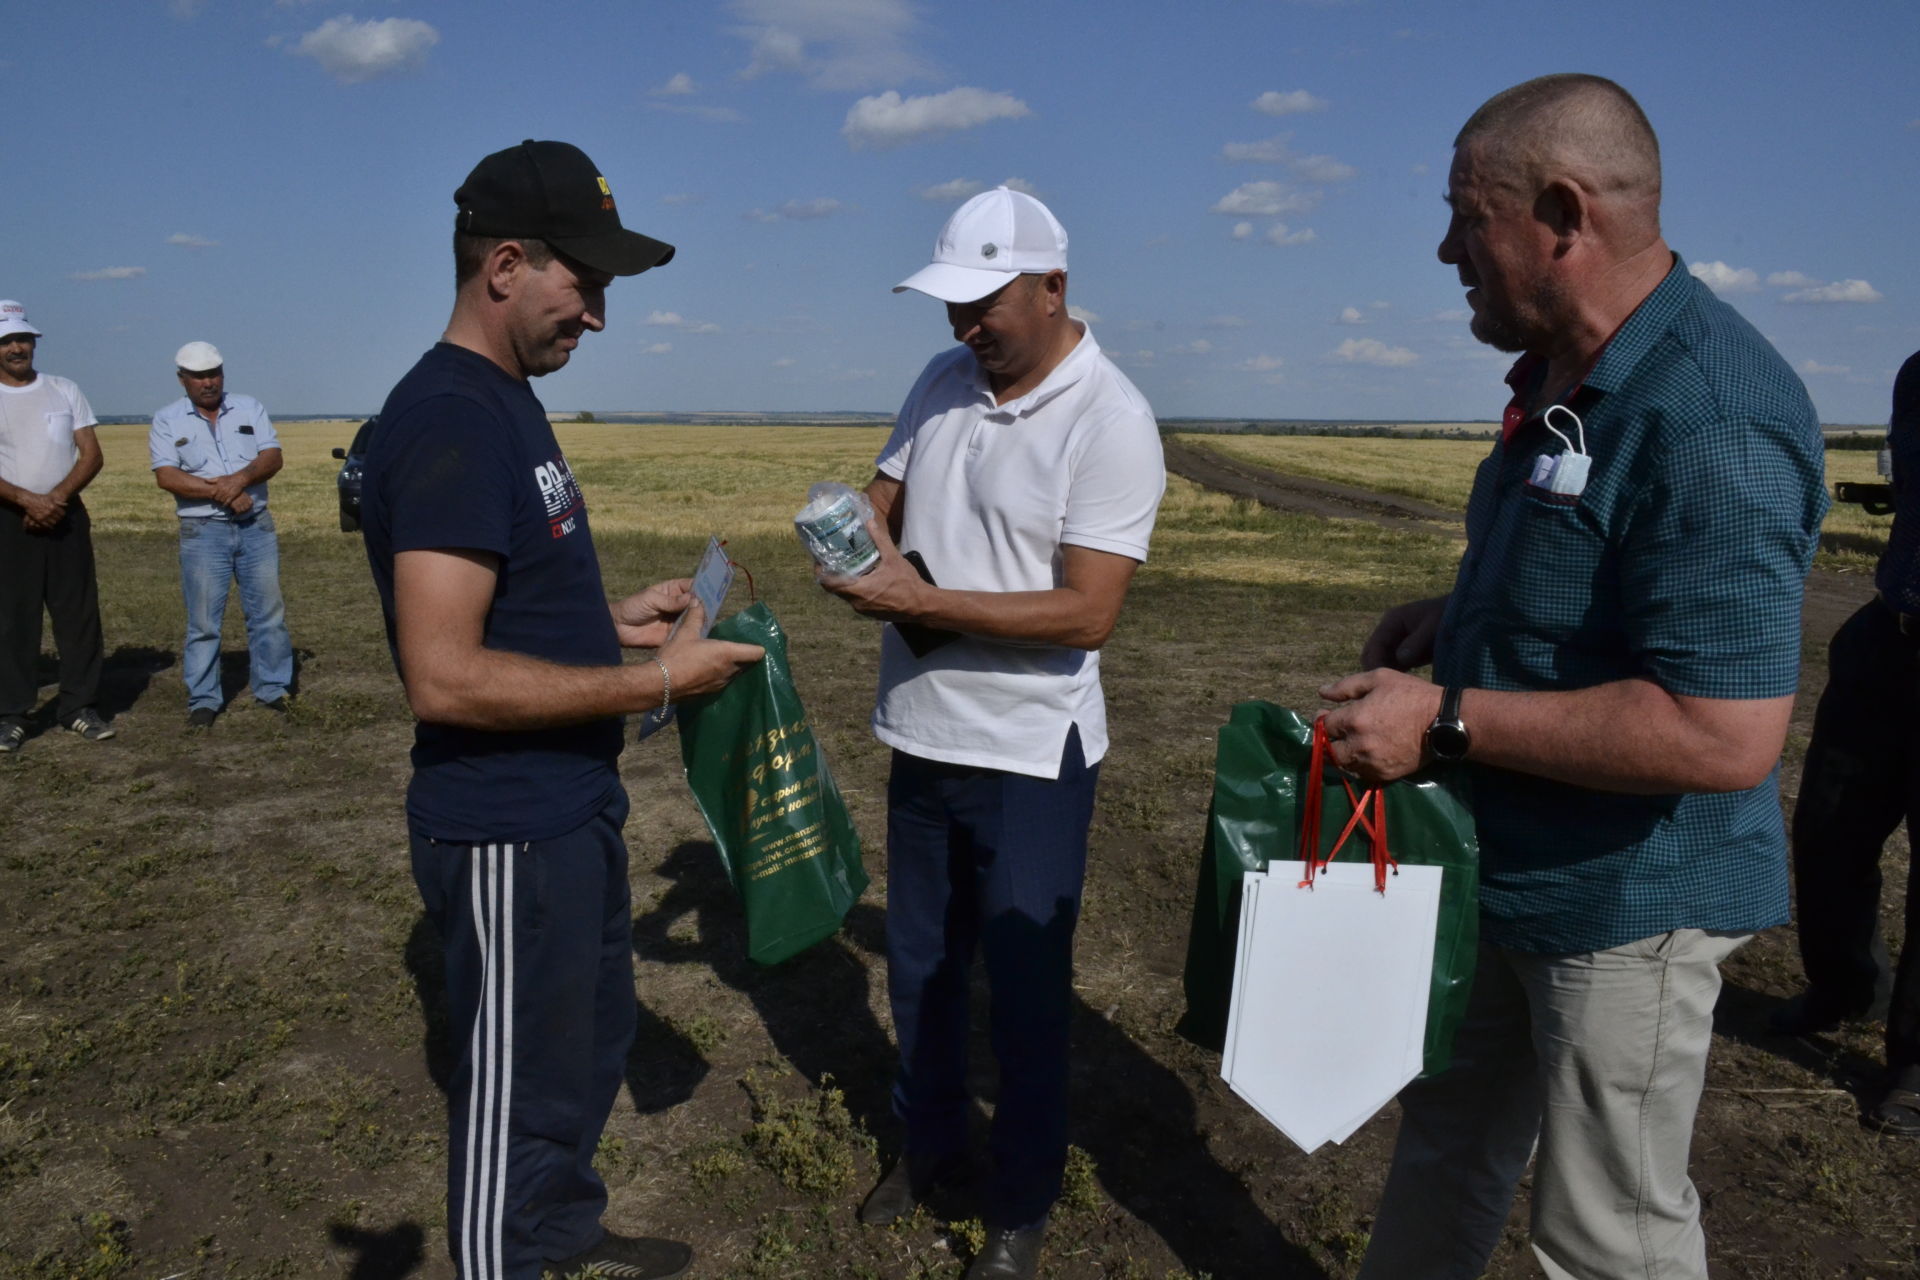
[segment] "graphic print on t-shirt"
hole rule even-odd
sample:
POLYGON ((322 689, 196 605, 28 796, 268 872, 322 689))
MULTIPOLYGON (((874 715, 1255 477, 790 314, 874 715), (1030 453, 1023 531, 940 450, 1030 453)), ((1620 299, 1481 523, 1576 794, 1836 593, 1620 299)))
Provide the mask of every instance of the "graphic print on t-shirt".
POLYGON ((558 539, 571 534, 577 526, 579 516, 584 508, 583 496, 563 455, 556 454, 550 461, 534 468, 534 477, 542 495, 552 537, 558 539))

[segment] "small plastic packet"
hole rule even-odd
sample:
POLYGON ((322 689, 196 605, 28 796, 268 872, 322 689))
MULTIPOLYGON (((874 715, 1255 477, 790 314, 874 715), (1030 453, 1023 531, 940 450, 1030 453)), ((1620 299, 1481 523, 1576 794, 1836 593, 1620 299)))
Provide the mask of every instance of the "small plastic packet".
POLYGON ((843 482, 821 482, 810 486, 807 503, 794 519, 797 535, 817 564, 837 577, 858 577, 871 569, 880 560, 880 553, 865 525, 874 516, 872 505, 865 495, 843 482))

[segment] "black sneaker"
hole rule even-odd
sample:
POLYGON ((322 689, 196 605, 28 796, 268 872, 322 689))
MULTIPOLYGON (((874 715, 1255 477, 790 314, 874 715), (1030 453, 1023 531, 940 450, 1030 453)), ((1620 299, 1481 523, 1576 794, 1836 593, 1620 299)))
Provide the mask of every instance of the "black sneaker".
POLYGON ((670 1280, 685 1274, 693 1258, 693 1248, 681 1242, 649 1237, 625 1237, 609 1232, 594 1246, 571 1257, 545 1263, 542 1273, 543 1280, 601 1280, 670 1280))
POLYGON ((0 722, 0 754, 16 753, 24 743, 27 736, 27 729, 25 723, 17 719, 9 718, 0 722))
POLYGON ((65 727, 89 741, 101 741, 115 737, 115 730, 91 706, 79 710, 68 720, 65 727))
POLYGON ((282 695, 271 700, 262 700, 260 704, 262 708, 280 717, 286 717, 291 708, 291 699, 286 695, 282 695))
POLYGON ((218 713, 216 709, 208 707, 198 707, 190 710, 187 718, 187 722, 190 728, 203 729, 209 728, 213 725, 218 713))

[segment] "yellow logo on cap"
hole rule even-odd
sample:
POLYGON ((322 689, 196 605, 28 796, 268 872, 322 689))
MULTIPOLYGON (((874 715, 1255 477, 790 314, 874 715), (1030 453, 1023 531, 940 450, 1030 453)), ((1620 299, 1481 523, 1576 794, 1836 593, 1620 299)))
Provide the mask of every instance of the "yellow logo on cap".
POLYGON ((597 181, 600 189, 603 195, 610 195, 610 188, 605 178, 597 175, 597 181))

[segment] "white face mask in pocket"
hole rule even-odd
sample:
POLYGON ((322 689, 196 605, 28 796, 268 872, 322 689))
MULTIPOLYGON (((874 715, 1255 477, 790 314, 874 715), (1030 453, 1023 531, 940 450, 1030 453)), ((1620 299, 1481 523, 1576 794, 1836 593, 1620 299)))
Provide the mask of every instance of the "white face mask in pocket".
POLYGON ((66 442, 72 436, 74 429, 74 415, 70 413, 46 413, 44 416, 46 432, 50 440, 56 443, 66 442))
POLYGON ((1566 445, 1565 451, 1558 455, 1543 455, 1537 458, 1529 483, 1556 495, 1578 496, 1585 490, 1592 459, 1586 451, 1583 422, 1570 410, 1558 404, 1549 407, 1543 418, 1544 425, 1566 445), (1569 418, 1578 438, 1579 445, 1552 425, 1555 410, 1569 418))

